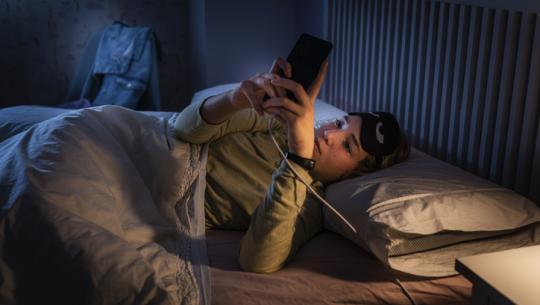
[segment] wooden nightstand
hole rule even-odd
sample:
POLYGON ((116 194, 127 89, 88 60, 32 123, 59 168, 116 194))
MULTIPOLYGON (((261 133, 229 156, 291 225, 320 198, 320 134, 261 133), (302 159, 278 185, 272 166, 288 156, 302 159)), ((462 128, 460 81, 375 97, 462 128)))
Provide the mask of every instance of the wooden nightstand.
POLYGON ((472 256, 457 259, 455 269, 473 283, 472 298, 472 304, 477 305, 503 305, 508 304, 531 305, 536 305, 540 304, 540 246, 527 247, 472 256))

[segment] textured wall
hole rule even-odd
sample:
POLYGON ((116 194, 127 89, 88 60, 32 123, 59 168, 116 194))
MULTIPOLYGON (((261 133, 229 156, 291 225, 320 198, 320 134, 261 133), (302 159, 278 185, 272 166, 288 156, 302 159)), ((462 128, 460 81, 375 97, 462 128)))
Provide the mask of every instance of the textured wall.
POLYGON ((540 58, 540 14, 534 11, 520 11, 503 8, 487 8, 463 4, 420 0, 329 0, 328 38, 335 46, 327 79, 328 89, 322 97, 340 108, 350 111, 367 111, 380 110, 394 112, 414 146, 441 159, 521 193, 540 205, 540 58))
POLYGON ((130 25, 149 26, 154 29, 162 45, 163 57, 159 67, 161 88, 162 104, 165 110, 178 110, 184 107, 190 95, 186 86, 187 78, 187 5, 185 0, 121 0, 109 1, 87 0, 0 0, 0 87, 0 107, 18 104, 33 104, 52 105, 62 102, 67 92, 70 80, 75 72, 86 43, 91 34, 116 20, 130 25))

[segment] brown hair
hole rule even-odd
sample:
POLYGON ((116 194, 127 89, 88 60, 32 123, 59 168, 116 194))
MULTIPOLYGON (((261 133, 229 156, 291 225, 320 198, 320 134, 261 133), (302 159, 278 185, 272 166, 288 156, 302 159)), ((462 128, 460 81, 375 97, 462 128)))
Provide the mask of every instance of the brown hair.
POLYGON ((403 161, 407 159, 410 153, 410 144, 406 136, 402 133, 400 133, 400 137, 398 145, 392 154, 383 157, 381 164, 377 162, 375 156, 369 155, 358 163, 358 165, 353 171, 349 172, 342 176, 339 180, 351 178, 367 174, 373 172, 377 170, 386 168, 403 161))

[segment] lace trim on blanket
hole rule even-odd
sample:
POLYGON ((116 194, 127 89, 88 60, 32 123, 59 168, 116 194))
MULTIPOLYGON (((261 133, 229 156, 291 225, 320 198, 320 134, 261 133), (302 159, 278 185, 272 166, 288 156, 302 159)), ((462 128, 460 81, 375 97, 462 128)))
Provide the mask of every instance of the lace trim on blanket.
POLYGON ((181 304, 200 304, 200 296, 197 288, 196 278, 193 273, 191 253, 193 231, 195 230, 191 221, 194 214, 195 203, 191 202, 192 198, 194 183, 198 175, 197 174, 200 167, 201 148, 199 145, 189 144, 189 162, 182 175, 183 178, 179 187, 179 199, 176 205, 176 229, 177 233, 176 244, 176 252, 178 256, 177 262, 176 281, 179 296, 182 296, 184 302, 181 304))

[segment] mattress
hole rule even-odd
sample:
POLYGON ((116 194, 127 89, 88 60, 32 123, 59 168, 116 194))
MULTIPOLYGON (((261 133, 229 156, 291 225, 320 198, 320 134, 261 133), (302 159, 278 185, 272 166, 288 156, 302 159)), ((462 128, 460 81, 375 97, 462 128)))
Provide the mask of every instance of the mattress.
POLYGON ((395 304, 410 305, 410 301, 395 280, 396 276, 412 296, 417 304, 435 305, 442 304, 454 305, 469 304, 472 284, 461 276, 456 276, 441 278, 424 278, 389 271, 373 256, 339 235, 328 231, 323 231, 303 247, 292 262, 283 269, 271 274, 258 274, 242 272, 237 261, 237 252, 243 232, 235 231, 214 230, 207 232, 207 246, 211 272, 212 294, 212 305, 238 304, 263 304, 267 305, 282 304, 395 304))

